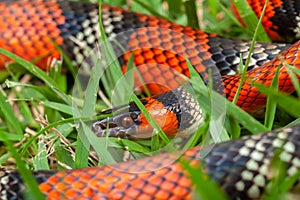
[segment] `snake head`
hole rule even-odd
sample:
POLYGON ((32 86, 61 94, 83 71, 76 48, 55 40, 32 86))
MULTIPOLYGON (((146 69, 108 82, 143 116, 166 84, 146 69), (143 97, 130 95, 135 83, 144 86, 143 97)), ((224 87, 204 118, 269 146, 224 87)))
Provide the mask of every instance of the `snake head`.
MULTIPOLYGON (((142 125, 143 121, 141 112, 134 102, 130 102, 128 105, 124 105, 113 108, 100 113, 99 115, 104 114, 113 114, 113 116, 92 122, 92 128, 93 132, 99 137, 104 137, 107 135, 110 137, 116 137, 129 139, 146 138, 152 137, 150 132, 151 128, 150 127, 146 128, 142 125), (142 126, 144 130, 141 130, 142 126), (149 131, 146 130, 149 129, 149 131)), ((145 104, 146 102, 141 101, 145 104)))
MULTIPOLYGON (((156 123, 169 138, 173 138, 197 122, 201 122, 203 118, 202 111, 197 102, 190 94, 186 92, 184 88, 180 88, 158 95, 141 99, 141 101, 149 113, 156 123)), ((144 114, 140 110, 134 102, 108 110, 99 114, 108 114, 113 113, 112 117, 99 120, 93 122, 92 127, 95 134, 100 137, 108 136, 111 137, 117 137, 131 139, 148 139, 153 136, 153 132, 157 133, 148 122, 144 114)))

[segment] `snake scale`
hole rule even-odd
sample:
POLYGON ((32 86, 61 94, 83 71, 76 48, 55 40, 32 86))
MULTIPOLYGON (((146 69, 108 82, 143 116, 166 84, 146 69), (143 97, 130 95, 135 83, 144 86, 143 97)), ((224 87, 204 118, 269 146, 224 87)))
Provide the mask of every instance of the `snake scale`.
MULTIPOLYGON (((215 88, 230 100, 232 100, 241 77, 237 74, 240 55, 245 62, 251 42, 231 39, 172 23, 162 19, 109 6, 103 5, 103 24, 106 34, 113 38, 125 48, 126 53, 119 57, 124 73, 132 51, 134 51, 134 62, 152 93, 159 95, 142 99, 142 103, 150 110, 165 109, 166 117, 170 120, 161 127, 170 138, 177 131, 180 123, 186 128, 199 119, 200 111, 195 111, 198 107, 183 94, 176 79, 179 78, 178 72, 190 76, 186 61, 187 57, 205 82, 210 69, 213 75, 222 75, 221 89, 215 88), (184 101, 189 101, 187 109, 174 109, 175 102, 170 102, 175 94, 181 96, 184 101), (179 119, 184 113, 189 121, 183 122, 179 119), (167 89, 175 89, 171 94, 167 89), (154 81, 160 84, 150 84, 154 81), (157 67, 162 65, 167 67, 157 67)), ((35 64, 45 70, 56 61, 61 61, 61 54, 55 47, 54 40, 71 59, 74 65, 80 65, 89 54, 86 46, 94 48, 100 37, 98 22, 98 5, 89 3, 48 0, 28 0, 24 1, 0 1, 0 46, 28 60, 35 60, 35 64)), ((193 199, 193 184, 178 160, 178 155, 167 153, 160 155, 108 166, 62 171, 38 171, 33 172, 46 199, 193 199), (145 171, 142 173, 129 173, 141 170, 145 171)), ((261 198, 270 179, 269 167, 276 150, 280 150, 279 158, 286 164, 287 176, 293 176, 300 169, 300 126, 294 126, 215 145, 205 157, 201 157, 203 150, 210 147, 196 147, 185 152, 180 156, 194 165, 201 165, 208 175, 233 199, 246 199, 261 198)), ((299 41, 292 45, 275 43, 270 44, 256 42, 246 77, 269 86, 278 66, 281 67, 279 79, 279 90, 288 93, 294 92, 294 87, 282 62, 300 68, 299 41)), ((270 0, 262 22, 270 36, 276 40, 296 41, 300 34, 300 5, 298 1, 280 0, 270 0)), ((130 103, 128 113, 121 113, 107 120, 94 122, 93 129, 97 135, 103 136, 109 123, 109 135, 117 137, 130 137, 148 129, 148 125, 144 125, 145 120, 135 104, 130 103)), ((18 173, 2 170, 0 173, 1 199, 21 199, 25 188, 18 173)), ((243 109, 249 112, 265 106, 266 99, 246 80, 237 103, 243 109)), ((247 0, 257 15, 260 15, 264 1, 247 0)), ((0 68, 11 60, 0 54, 0 68)), ((125 51, 113 42, 113 48, 117 55, 125 51)), ((293 188, 297 188, 297 181, 293 188)))

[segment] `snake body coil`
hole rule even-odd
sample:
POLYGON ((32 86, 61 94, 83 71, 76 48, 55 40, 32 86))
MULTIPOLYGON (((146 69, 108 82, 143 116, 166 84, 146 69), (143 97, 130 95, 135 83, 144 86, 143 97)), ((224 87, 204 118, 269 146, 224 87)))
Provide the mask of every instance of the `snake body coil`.
MULTIPOLYGON (((103 166, 91 168, 74 170, 70 170, 59 172, 39 171, 34 174, 39 183, 41 191, 46 195, 47 199, 87 199, 91 198, 100 199, 191 199, 193 196, 193 188, 192 183, 178 161, 173 161, 179 156, 175 154, 163 154, 161 155, 123 163, 119 163, 111 166, 103 166)), ((193 165, 197 165, 201 164, 209 176, 221 186, 224 191, 228 193, 232 199, 256 199, 261 197, 269 181, 277 175, 269 172, 269 168, 276 151, 280 152, 279 156, 281 160, 286 166, 287 177, 293 176, 300 170, 300 126, 296 126, 258 135, 247 137, 233 141, 220 144, 216 144, 213 148, 209 146, 202 149, 198 147, 188 150, 182 155, 182 159, 190 161, 193 165), (201 152, 206 152, 206 148, 211 149, 208 154, 203 158, 201 152)), ((8 172, 2 171, 0 175, 1 181, 1 196, 10 199, 20 199, 24 190, 24 186, 22 186, 20 176, 15 172, 8 172)))
MULTIPOLYGON (((222 76, 220 85, 215 89, 232 101, 241 77, 237 74, 240 55, 245 63, 251 42, 226 38, 169 22, 165 20, 108 6, 103 6, 103 24, 106 34, 112 38, 112 44, 124 71, 132 52, 134 51, 134 63, 153 94, 159 95, 142 99, 142 102, 154 117, 163 110, 164 116, 169 120, 161 127, 170 138, 182 123, 185 128, 200 120, 201 110, 188 96, 183 94, 176 79, 181 79, 177 72, 190 76, 186 61, 187 57, 201 77, 207 82, 209 70, 214 77, 222 76), (185 110, 177 106, 174 94, 182 98, 190 106, 185 110), (187 115, 189 120, 180 121, 183 114, 187 115), (175 90, 161 94, 170 89, 175 90)), ((55 47, 53 40, 65 51, 75 65, 82 64, 95 44, 101 42, 98 24, 98 5, 86 3, 47 0, 33 1, 0 1, 0 47, 10 51, 28 60, 32 60, 40 67, 45 69, 62 59, 59 51, 55 47)), ((178 154, 163 154, 161 155, 109 166, 103 166, 87 169, 69 170, 61 172, 43 171, 33 172, 40 188, 48 199, 191 199, 193 195, 193 184, 178 160, 178 154), (131 173, 143 170, 143 173, 131 173)), ((252 136, 203 148, 196 147, 183 153, 182 158, 188 160, 194 165, 201 165, 206 172, 230 197, 243 199, 260 198, 272 177, 268 170, 275 152, 279 151, 279 157, 286 165, 287 176, 292 176, 297 173, 300 167, 300 125, 259 135, 252 136), (206 157, 201 157, 206 148, 211 150, 206 157)), ((288 93, 294 92, 294 88, 284 63, 300 68, 300 41, 294 44, 256 43, 251 58, 246 80, 242 88, 237 104, 243 109, 250 112, 264 106, 266 101, 265 96, 259 93, 250 81, 254 80, 265 85, 270 86, 278 66, 280 67, 279 90, 288 93)), ((300 36, 299 25, 300 4, 296 1, 280 0, 270 0, 263 22, 267 32, 275 39, 297 40, 300 36)), ((135 104, 130 103, 129 111, 93 124, 93 131, 103 137, 109 123, 109 136, 129 137, 140 134, 141 130, 149 130, 144 117, 135 104), (118 122, 130 116, 134 124, 130 128, 121 126, 118 122)), ((21 199, 25 188, 17 172, 0 171, 1 199, 21 199)), ((260 15, 263 5, 259 0, 247 0, 257 15, 260 15)), ((6 56, 0 55, 0 68, 10 61, 6 56)))

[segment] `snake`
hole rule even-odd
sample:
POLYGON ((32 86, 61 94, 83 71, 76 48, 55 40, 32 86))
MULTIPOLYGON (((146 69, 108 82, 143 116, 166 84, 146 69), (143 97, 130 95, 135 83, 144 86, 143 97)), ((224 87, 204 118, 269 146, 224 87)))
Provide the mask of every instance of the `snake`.
MULTIPOLYGON (((179 153, 166 153, 127 162, 95 167, 62 171, 32 171, 41 191, 47 199, 193 199, 195 188, 191 178, 181 164, 181 160, 186 160, 194 166, 201 166, 207 175, 215 182, 233 199, 256 199, 261 198, 272 177, 269 170, 273 158, 279 149, 279 159, 285 163, 287 176, 294 176, 300 169, 300 126, 295 126, 283 128, 256 135, 247 136, 240 139, 202 147, 195 147, 179 153), (207 155, 201 156, 206 149, 210 149, 207 155)), ((236 39, 231 39, 173 23, 163 19, 102 4, 102 18, 105 34, 111 37, 112 46, 119 58, 122 71, 126 72, 127 65, 133 52, 134 63, 153 95, 140 100, 154 117, 162 115, 167 119, 161 127, 168 137, 173 137, 180 128, 185 129, 201 119, 202 112, 200 106, 179 86, 180 74, 190 76, 186 57, 206 83, 210 74, 219 78, 214 89, 221 93, 229 100, 233 100, 237 88, 241 80, 238 68, 241 59, 245 62, 252 42, 236 39), (178 97, 183 101, 178 104, 178 97)), ((0 8, 0 47, 12 52, 46 70, 55 63, 62 60, 62 56, 56 44, 66 53, 74 65, 84 64, 84 58, 89 56, 89 49, 95 48, 101 35, 98 23, 98 5, 90 3, 48 0, 30 0, 26 1, 0 1, 0 8)), ((264 107, 267 99, 253 86, 252 80, 270 87, 279 66, 280 70, 278 89, 282 92, 291 93, 295 90, 286 68, 286 64, 299 68, 300 58, 299 23, 300 6, 297 1, 281 0, 269 0, 262 22, 266 31, 274 40, 296 41, 293 45, 280 43, 267 43, 257 42, 254 47, 249 66, 237 103, 244 111, 251 112, 264 107)), ((129 103, 126 109, 109 118, 93 121, 92 128, 96 136, 108 136, 126 138, 136 138, 146 132, 146 138, 152 130, 144 116, 135 103, 129 103)), ((26 188, 18 171, 0 170, 1 199, 22 199, 26 188)), ((249 4, 257 15, 261 15, 264 1, 248 0, 249 4)), ((9 58, 0 54, 0 68, 4 68, 6 64, 13 61, 9 58)), ((110 113, 125 107, 121 106, 104 112, 110 113)), ((299 182, 297 180, 291 190, 296 190, 299 182)))

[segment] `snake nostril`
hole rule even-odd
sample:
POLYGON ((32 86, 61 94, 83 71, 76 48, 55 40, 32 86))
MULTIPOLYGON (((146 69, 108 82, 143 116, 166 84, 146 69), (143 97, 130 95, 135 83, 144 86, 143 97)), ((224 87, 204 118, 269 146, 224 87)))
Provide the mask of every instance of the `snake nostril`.
POLYGON ((108 126, 110 128, 114 128, 118 126, 117 124, 113 123, 109 123, 108 126))
POLYGON ((108 123, 98 122, 94 122, 92 126, 93 130, 97 132, 102 131, 107 129, 107 127, 110 128, 114 128, 118 127, 118 125, 114 123, 108 123))
POLYGON ((106 129, 106 125, 100 122, 95 122, 92 124, 92 128, 93 132, 98 133, 106 129))
POLYGON ((107 125, 106 127, 106 124, 102 123, 97 124, 99 125, 101 129, 106 129, 107 125))

